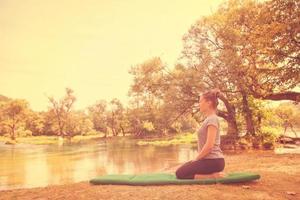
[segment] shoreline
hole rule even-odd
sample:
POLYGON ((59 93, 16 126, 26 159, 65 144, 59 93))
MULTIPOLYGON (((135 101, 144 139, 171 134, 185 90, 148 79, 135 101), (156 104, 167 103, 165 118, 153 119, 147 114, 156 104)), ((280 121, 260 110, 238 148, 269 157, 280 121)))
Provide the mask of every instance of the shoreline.
POLYGON ((180 198, 187 199, 204 198, 217 199, 221 196, 230 199, 235 198, 243 200, 252 199, 297 199, 300 194, 299 183, 300 185, 300 154, 276 154, 269 152, 254 152, 231 155, 226 155, 226 164, 224 172, 245 171, 258 172, 261 176, 261 180, 245 183, 225 185, 221 184, 211 185, 186 185, 178 186, 174 185, 154 186, 139 186, 117 185, 91 185, 88 181, 84 181, 75 183, 59 185, 50 185, 45 187, 25 188, 2 190, 0 192, 0 199, 26 199, 24 200, 37 198, 50 199, 130 199, 171 199, 180 198), (288 192, 293 192, 297 194, 289 195, 288 192), (243 187, 245 185, 248 187, 243 187))

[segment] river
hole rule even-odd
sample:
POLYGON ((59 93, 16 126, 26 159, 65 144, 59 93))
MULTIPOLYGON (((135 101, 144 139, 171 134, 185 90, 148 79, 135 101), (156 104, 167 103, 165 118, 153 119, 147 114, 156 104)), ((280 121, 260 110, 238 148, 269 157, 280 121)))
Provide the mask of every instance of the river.
MULTIPOLYGON (((41 187, 49 185, 66 184, 83 181, 87 181, 96 176, 107 174, 121 174, 159 172, 163 170, 195 158, 197 151, 197 145, 172 145, 163 147, 148 145, 141 146, 136 144, 137 140, 120 138, 109 139, 96 141, 83 144, 69 145, 31 145, 27 144, 7 145, 0 143, 0 190, 20 188, 24 188, 41 187)), ((294 149, 288 149, 283 148, 275 150, 275 153, 300 153, 300 148, 294 149)))

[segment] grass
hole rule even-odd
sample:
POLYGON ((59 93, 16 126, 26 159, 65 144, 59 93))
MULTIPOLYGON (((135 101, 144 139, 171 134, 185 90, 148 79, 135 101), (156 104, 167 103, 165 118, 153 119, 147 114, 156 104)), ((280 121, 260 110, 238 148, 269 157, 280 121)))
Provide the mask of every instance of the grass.
MULTIPOLYGON (((144 145, 165 146, 181 144, 192 144, 197 142, 197 136, 195 133, 187 132, 185 133, 178 134, 169 138, 144 139, 142 139, 138 140, 137 144, 140 145, 144 145)), ((60 144, 62 143, 58 136, 27 136, 25 137, 17 137, 16 142, 17 143, 22 143, 39 145, 60 144)), ((79 135, 72 137, 71 141, 67 141, 65 138, 65 142, 71 143, 74 144, 86 141, 92 140, 99 139, 105 135, 102 133, 96 133, 98 134, 83 135, 79 135)), ((15 143, 11 141, 9 137, 4 136, 0 136, 0 142, 4 143, 8 142, 15 143)), ((291 131, 287 131, 286 135, 290 135, 294 136, 292 132, 291 131)), ((299 133, 299 129, 295 130, 299 133)), ((123 139, 123 137, 121 137, 117 139, 123 139)), ((243 141, 240 142, 243 143, 243 141)))
MULTIPOLYGON (((16 138, 16 143, 23 143, 28 144, 43 145, 58 144, 62 143, 62 140, 57 136, 28 136, 26 137, 20 137, 16 138)), ((72 143, 79 143, 83 141, 98 139, 102 137, 102 134, 99 134, 95 135, 87 135, 85 136, 79 135, 72 137, 71 142, 72 143)), ((13 143, 9 137, 1 136, 0 137, 0 142, 2 142, 7 143, 5 142, 13 143)), ((67 141, 67 139, 64 139, 64 141, 67 141)))
POLYGON ((159 139, 152 141, 154 140, 148 141, 150 140, 140 140, 136 143, 139 145, 150 145, 161 146, 165 146, 181 144, 189 144, 196 143, 197 141, 197 137, 195 133, 183 133, 181 134, 176 136, 170 139, 159 139))

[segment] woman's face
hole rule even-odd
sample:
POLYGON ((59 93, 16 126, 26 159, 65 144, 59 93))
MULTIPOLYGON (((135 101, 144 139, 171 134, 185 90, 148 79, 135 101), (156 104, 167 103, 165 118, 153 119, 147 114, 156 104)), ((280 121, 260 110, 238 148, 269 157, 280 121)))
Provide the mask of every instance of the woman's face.
POLYGON ((209 108, 210 110, 210 102, 208 101, 204 98, 203 99, 203 95, 201 95, 199 99, 199 106, 200 112, 206 112, 209 108))

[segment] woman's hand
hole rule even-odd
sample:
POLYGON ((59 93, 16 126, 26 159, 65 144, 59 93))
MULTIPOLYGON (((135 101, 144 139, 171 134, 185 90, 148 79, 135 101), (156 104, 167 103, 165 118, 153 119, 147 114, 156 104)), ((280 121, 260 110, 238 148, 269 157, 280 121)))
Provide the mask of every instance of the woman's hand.
POLYGON ((196 157, 196 158, 190 161, 194 162, 200 160, 200 158, 196 157))
POLYGON ((202 149, 194 160, 195 161, 201 159, 207 155, 212 149, 214 144, 217 133, 217 127, 214 125, 208 125, 208 131, 206 143, 204 145, 202 149))

